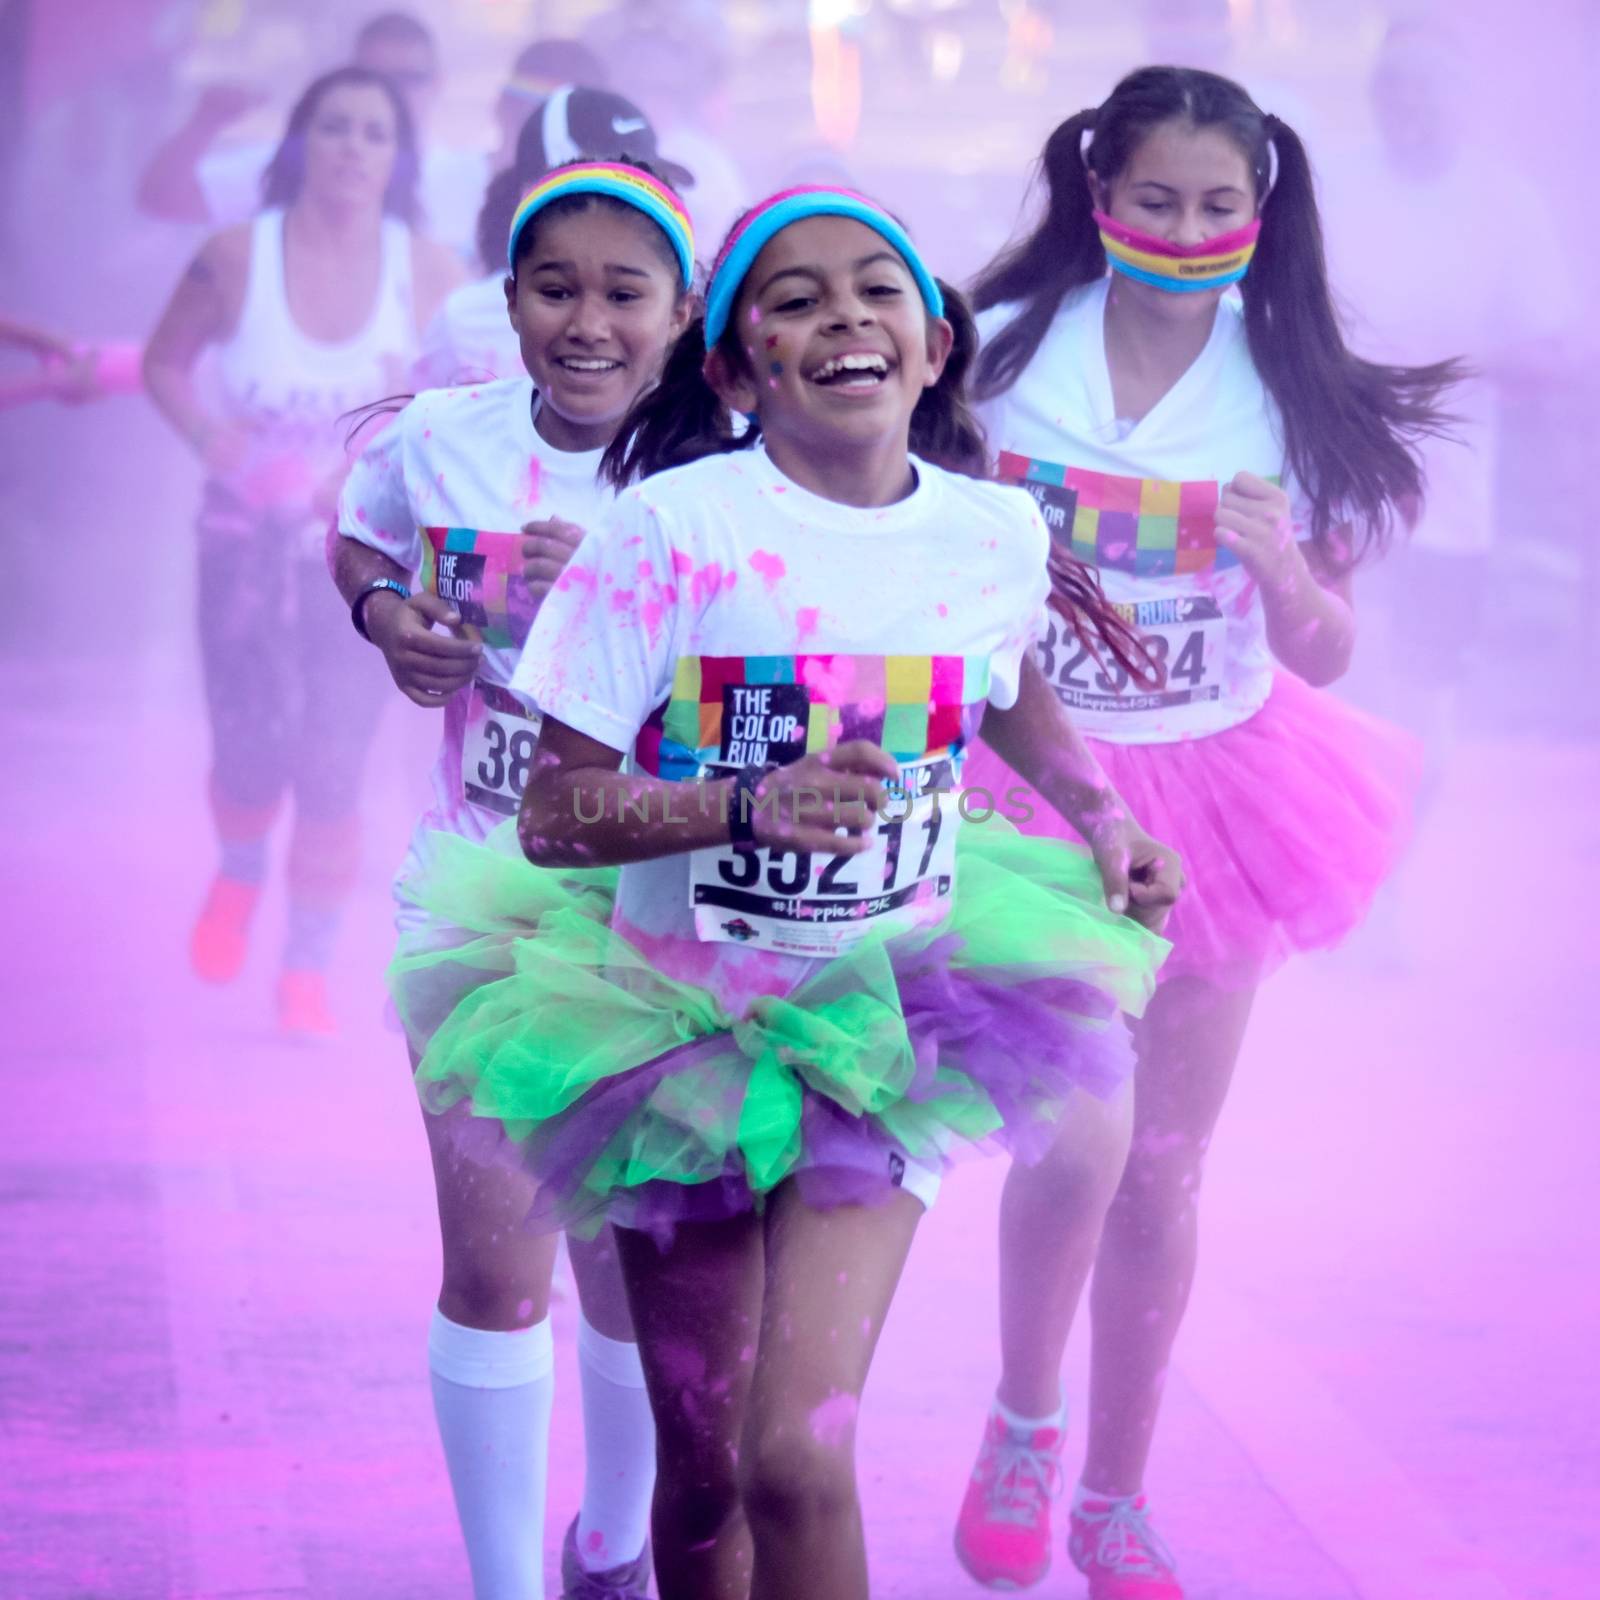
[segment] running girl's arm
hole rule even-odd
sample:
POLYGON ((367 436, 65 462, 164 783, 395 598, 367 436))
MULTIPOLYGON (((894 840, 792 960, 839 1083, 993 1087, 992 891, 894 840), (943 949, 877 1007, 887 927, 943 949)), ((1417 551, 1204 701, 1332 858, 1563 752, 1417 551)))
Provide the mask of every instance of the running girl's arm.
POLYGON ((164 222, 207 223, 214 221, 199 170, 221 132, 266 101, 266 94, 245 84, 213 84, 202 93, 187 121, 155 150, 139 176, 136 202, 143 213, 164 222))
MULTIPOLYGON (((482 654, 481 644, 435 629, 435 623, 445 630, 460 626, 461 616, 449 602, 424 589, 404 599, 394 591, 375 591, 362 602, 362 619, 369 640, 380 650, 398 688, 415 704, 428 708, 439 708, 474 675, 482 654)), ((337 537, 332 564, 335 583, 347 603, 352 605, 369 583, 384 579, 410 586, 411 573, 387 555, 347 535, 337 537)))
POLYGON ((1318 546, 1305 547, 1293 538, 1288 495, 1279 487, 1249 473, 1239 473, 1221 492, 1216 520, 1218 542, 1235 553, 1258 583, 1272 652, 1283 665, 1313 686, 1322 687, 1337 681, 1349 667, 1356 632, 1350 578, 1335 574, 1318 546))
POLYGON ((249 255, 249 229, 236 229, 213 237, 201 249, 181 279, 144 351, 143 380, 153 402, 175 429, 208 464, 230 444, 230 431, 200 403, 194 389, 192 371, 203 349, 226 338, 238 319, 249 255))
MULTIPOLYGON (((603 866, 654 859, 730 843, 735 780, 676 782, 620 772, 622 753, 554 718, 546 717, 519 819, 519 836, 527 858, 540 866, 603 866)), ((751 812, 757 843, 774 848, 852 855, 867 847, 867 833, 887 799, 885 784, 895 781, 899 771, 887 752, 865 741, 851 741, 768 773, 757 788, 751 812)))
POLYGON ((1151 838, 1135 820, 1056 697, 1030 652, 1023 660, 1018 696, 1011 708, 989 706, 981 732, 989 746, 1073 826, 1090 846, 1101 872, 1108 906, 1159 930, 1184 881, 1176 853, 1151 838))
POLYGON ((68 361, 44 360, 33 370, 0 378, 0 411, 39 400, 52 399, 67 404, 76 404, 96 397, 101 393, 95 381, 96 360, 94 354, 75 355, 68 361))
MULTIPOLYGON (((347 475, 329 550, 329 563, 335 583, 347 604, 353 605, 372 584, 383 580, 410 588, 424 554, 405 465, 408 423, 414 414, 408 406, 368 444, 347 475)), ((482 644, 438 629, 459 628, 462 619, 452 603, 425 589, 406 597, 382 588, 361 599, 361 620, 368 638, 381 652, 398 688, 417 705, 437 709, 474 676, 482 656, 482 644)))
POLYGON ((73 346, 66 341, 33 326, 0 317, 0 344, 16 347, 27 351, 42 360, 53 359, 66 362, 73 359, 76 353, 73 346))

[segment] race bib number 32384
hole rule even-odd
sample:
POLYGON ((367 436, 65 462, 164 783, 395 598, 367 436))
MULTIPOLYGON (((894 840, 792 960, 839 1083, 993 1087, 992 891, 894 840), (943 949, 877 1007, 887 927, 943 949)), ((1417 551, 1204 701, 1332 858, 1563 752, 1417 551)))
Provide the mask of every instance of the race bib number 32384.
POLYGON ((1048 631, 1037 647, 1039 665, 1065 708, 1078 711, 1140 712, 1217 700, 1221 697, 1226 622, 1214 597, 1201 593, 1118 605, 1125 619, 1138 631, 1160 676, 1154 687, 1136 680, 1107 652, 1099 662, 1055 612, 1050 615, 1048 631))

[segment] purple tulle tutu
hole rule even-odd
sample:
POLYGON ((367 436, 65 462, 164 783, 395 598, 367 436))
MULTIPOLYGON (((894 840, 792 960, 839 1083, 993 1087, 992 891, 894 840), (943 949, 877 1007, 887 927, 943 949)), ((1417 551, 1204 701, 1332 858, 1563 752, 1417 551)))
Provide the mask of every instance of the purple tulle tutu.
POLYGON ((1121 1012, 1142 1012, 1167 944, 1106 907, 1093 863, 1049 840, 1028 839, 998 819, 962 830, 953 910, 938 926, 867 939, 814 969, 786 994, 761 994, 734 1015, 705 987, 668 976, 632 941, 596 917, 603 885, 584 899, 526 872, 509 884, 495 862, 496 846, 457 845, 414 890, 436 918, 448 911, 451 940, 415 946, 393 969, 397 1002, 418 1017, 419 1092, 428 1111, 448 1118, 459 1149, 479 1160, 514 1162, 540 1185, 531 1226, 594 1228, 604 1219, 664 1236, 681 1222, 721 1220, 757 1208, 778 1184, 791 1179, 812 1206, 872 1202, 937 1176, 963 1149, 998 1148, 1034 1160, 1053 1144, 1078 1092, 1108 1097, 1129 1077, 1134 1059, 1121 1012), (454 994, 456 1004, 441 1019, 438 1001, 454 994))
MULTIPOLYGON (((1421 768, 1421 748, 1414 738, 1279 669, 1269 701, 1250 720, 1217 734, 1169 743, 1133 745, 1090 740, 1090 746, 1141 826, 1182 856, 1187 887, 1165 929, 1174 947, 1160 977, 1194 976, 1228 989, 1254 986, 1295 952, 1332 947, 1356 927, 1407 843, 1421 768)), ((979 744, 969 763, 965 781, 1003 794, 1010 783, 1027 787, 991 750, 979 744)), ((1077 836, 1061 817, 1033 796, 1036 814, 1023 831, 1072 840, 1077 836)))

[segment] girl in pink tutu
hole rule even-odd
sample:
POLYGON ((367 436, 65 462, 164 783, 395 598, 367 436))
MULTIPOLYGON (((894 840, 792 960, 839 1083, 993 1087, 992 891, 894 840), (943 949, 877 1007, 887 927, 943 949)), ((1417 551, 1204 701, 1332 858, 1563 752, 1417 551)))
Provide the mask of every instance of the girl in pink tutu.
MULTIPOLYGON (((1050 202, 1037 229, 984 273, 975 292, 984 342, 977 385, 1002 478, 1025 484, 1039 501, 1059 553, 1095 565, 1108 598, 1143 636, 1154 672, 1143 682, 1053 625, 1036 649, 1039 664, 1134 815, 1181 853, 1190 886, 1166 929, 1175 946, 1154 1000, 1139 1023, 1131 1148, 1099 1123, 1072 1122, 1046 1162, 1012 1168, 1001 1209, 1001 1382, 957 1528, 957 1552, 973 1576, 996 1587, 1028 1587, 1046 1574, 1065 1420, 1058 1368, 1090 1264, 1095 1270, 1089 1440, 1084 1478, 1073 1504, 1069 1549, 1095 1600, 1180 1600, 1172 1560, 1149 1524, 1142 1486, 1167 1363, 1193 1278, 1200 1170, 1260 981, 1292 951, 1328 947, 1354 927, 1402 846, 1418 762, 1410 741, 1322 692, 1346 671, 1355 639, 1349 572, 1359 557, 1382 552, 1396 515, 1422 492, 1415 443, 1445 426, 1439 398, 1459 374, 1453 363, 1402 369, 1358 360, 1344 345, 1330 300, 1310 167, 1298 137, 1229 80, 1201 71, 1153 66, 1127 76, 1104 105, 1066 120, 1042 155, 1050 202)), ((968 779, 1003 794, 1017 780, 996 755, 979 747, 968 779)), ((1032 828, 1069 834, 1047 806, 1032 828)))

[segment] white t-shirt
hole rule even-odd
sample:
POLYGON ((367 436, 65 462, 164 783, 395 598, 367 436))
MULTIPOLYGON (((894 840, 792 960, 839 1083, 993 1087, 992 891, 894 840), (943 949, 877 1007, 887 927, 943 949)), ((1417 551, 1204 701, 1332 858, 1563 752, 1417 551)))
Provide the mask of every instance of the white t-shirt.
POLYGON ((535 431, 533 386, 525 376, 470 388, 431 390, 418 395, 360 457, 344 486, 339 513, 339 533, 370 546, 421 577, 422 585, 451 599, 463 617, 463 630, 486 643, 475 682, 456 693, 444 707, 444 738, 433 776, 435 803, 418 830, 440 829, 478 840, 516 811, 538 733, 533 703, 507 689, 531 627, 536 606, 522 577, 522 524, 557 516, 589 529, 596 527, 613 496, 596 479, 601 453, 555 451, 535 431))
MULTIPOLYGON (((546 602, 512 681, 554 717, 633 759, 637 771, 678 781, 761 761, 785 764, 844 739, 867 738, 948 788, 987 704, 1014 704, 1024 651, 1035 636, 1048 590, 1045 527, 1027 495, 915 462, 918 484, 900 503, 864 511, 821 498, 788 480, 760 446, 662 473, 620 496, 603 530, 589 537, 546 602)), ((946 913, 952 876, 930 868, 936 841, 953 851, 954 811, 946 829, 922 811, 905 864, 878 862, 870 879, 792 853, 704 851, 624 866, 616 920, 667 973, 709 986, 736 1015, 758 994, 783 993, 811 972, 830 937, 816 909, 824 904, 857 924, 890 913, 897 924, 933 922, 946 913), (867 897, 891 892, 910 899, 891 908, 867 897)))
MULTIPOLYGON (((490 174, 490 158, 486 152, 430 142, 423 149, 417 192, 422 210, 418 231, 442 241, 468 259, 477 260, 476 223, 490 174)), ((276 142, 252 140, 226 145, 208 152, 200 162, 196 174, 213 223, 223 227, 246 219, 262 209, 261 178, 277 149, 276 142)))
POLYGON ((1556 338, 1577 324, 1579 310, 1566 246, 1541 195, 1505 164, 1473 153, 1435 177, 1417 178, 1397 171, 1373 148, 1345 162, 1329 164, 1325 185, 1330 274, 1356 350, 1374 360, 1415 365, 1461 356, 1481 375, 1447 394, 1445 408, 1460 418, 1456 440, 1428 440, 1421 446, 1427 480, 1423 514, 1411 540, 1424 547, 1459 554, 1483 553, 1492 544, 1496 457, 1491 386, 1497 365, 1520 347, 1556 338))
POLYGON ((519 376, 525 371, 518 339, 510 324, 504 290, 505 272, 499 272, 457 287, 446 297, 423 335, 418 365, 418 381, 425 387, 445 387, 519 376))
MULTIPOLYGON (((1282 482, 1285 468, 1280 420, 1249 356, 1241 308, 1228 297, 1220 301, 1209 341, 1189 369, 1145 417, 1132 425, 1116 417, 1104 345, 1104 312, 1109 278, 1069 294, 1020 380, 981 410, 1003 481, 1023 482, 1039 501, 1053 537, 1097 570, 1107 597, 1152 643, 1167 668, 1164 688, 1145 691, 1114 666, 1102 670, 1055 616, 1037 650, 1041 666, 1082 732, 1115 743, 1161 743, 1218 732, 1253 716, 1270 694, 1274 668, 1256 583, 1214 535, 1218 492, 1241 470, 1282 482)), ((987 341, 1007 325, 1017 308, 1001 305, 979 316, 980 335, 987 341)), ((1306 507, 1290 487, 1298 537, 1307 537, 1306 507)))

